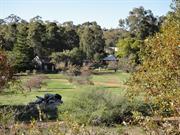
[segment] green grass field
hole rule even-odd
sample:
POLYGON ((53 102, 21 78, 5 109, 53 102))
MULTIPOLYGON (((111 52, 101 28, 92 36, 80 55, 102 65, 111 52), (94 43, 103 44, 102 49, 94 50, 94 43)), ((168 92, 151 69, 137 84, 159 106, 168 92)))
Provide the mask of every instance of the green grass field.
MULTIPOLYGON (((94 85, 79 85, 75 83, 71 83, 68 81, 66 76, 62 74, 41 74, 41 76, 48 76, 48 79, 45 79, 46 85, 42 86, 42 88, 40 89, 34 89, 33 88, 31 92, 26 92, 25 94, 19 93, 21 92, 13 93, 12 93, 8 91, 2 92, 0 95, 0 105, 25 105, 30 102, 36 100, 36 96, 42 96, 46 93, 57 93, 62 95, 62 99, 64 103, 64 104, 68 105, 75 97, 79 95, 83 92, 94 89, 97 90, 105 90, 115 94, 121 94, 123 95, 126 90, 127 86, 124 84, 128 79, 130 75, 130 74, 122 72, 116 72, 106 71, 97 72, 96 73, 92 75, 91 80, 93 81, 94 85)), ((104 127, 106 126, 101 127, 87 126, 86 129, 93 128, 94 128, 93 131, 98 131, 104 133, 112 134, 116 134, 125 133, 132 134, 144 135, 144 130, 140 127, 134 126, 136 127, 128 126, 118 125, 114 127, 104 127)), ((33 76, 31 75, 27 76, 21 76, 21 83, 25 82, 33 76)), ((47 129, 49 124, 45 122, 46 123, 38 123, 41 124, 45 124, 47 129)), ((56 124, 55 120, 54 122, 51 122, 51 124, 56 124)))
MULTIPOLYGON (((59 74, 41 74, 48 77, 49 78, 45 80, 46 84, 40 89, 34 89, 30 92, 26 92, 25 94, 19 93, 21 92, 16 93, 4 92, 0 94, 0 104, 3 105, 23 105, 35 100, 37 95, 38 96, 42 96, 46 93, 56 93, 61 94, 64 102, 70 102, 72 98, 73 98, 79 94, 84 91, 87 91, 92 88, 96 87, 100 87, 100 90, 108 90, 112 92, 117 94, 121 94, 124 90, 127 87, 123 84, 127 79, 129 76, 129 74, 121 72, 116 72, 116 73, 110 71, 106 72, 98 72, 95 74, 93 74, 91 80, 93 81, 94 85, 80 85, 72 83, 69 83, 65 75, 59 74)), ((32 76, 22 76, 21 78, 22 82, 24 82, 32 76)))

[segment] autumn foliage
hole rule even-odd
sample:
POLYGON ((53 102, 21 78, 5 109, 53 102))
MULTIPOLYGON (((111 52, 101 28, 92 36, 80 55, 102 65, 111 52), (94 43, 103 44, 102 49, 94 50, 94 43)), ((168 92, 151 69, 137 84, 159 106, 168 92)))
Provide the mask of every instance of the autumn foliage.
POLYGON ((4 51, 0 50, 0 89, 2 89, 12 77, 13 73, 10 65, 8 62, 8 59, 4 51))
POLYGON ((134 74, 131 84, 131 90, 136 94, 143 93, 146 101, 150 101, 158 107, 153 111, 156 116, 169 117, 175 116, 179 116, 180 114, 180 58, 180 27, 179 10, 175 11, 177 12, 173 12, 168 16, 161 29, 161 32, 157 33, 154 37, 151 37, 145 40, 146 46, 144 50, 143 63, 138 72, 134 74))

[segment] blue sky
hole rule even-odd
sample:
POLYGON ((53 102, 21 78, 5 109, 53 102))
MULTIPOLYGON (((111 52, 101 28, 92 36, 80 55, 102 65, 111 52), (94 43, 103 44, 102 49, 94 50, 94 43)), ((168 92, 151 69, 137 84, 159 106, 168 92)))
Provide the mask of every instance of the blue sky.
POLYGON ((151 9, 155 16, 165 15, 170 9, 169 4, 170 6, 171 0, 0 0, 0 18, 4 18, 11 14, 15 14, 19 16, 24 19, 28 20, 33 17, 37 15, 41 16, 43 20, 48 20, 52 21, 56 20, 60 22, 61 23, 66 21, 70 21, 70 20, 74 22, 74 24, 79 24, 88 21, 95 21, 100 25, 103 27, 110 28, 114 28, 118 27, 118 20, 121 18, 125 18, 127 17, 129 12, 133 7, 137 7, 142 6, 146 9, 151 9))

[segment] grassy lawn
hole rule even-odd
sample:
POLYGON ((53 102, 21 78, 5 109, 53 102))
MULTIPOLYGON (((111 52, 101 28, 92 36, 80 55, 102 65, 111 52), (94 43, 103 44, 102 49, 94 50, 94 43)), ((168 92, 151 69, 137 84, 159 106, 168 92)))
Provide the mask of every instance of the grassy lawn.
MULTIPOLYGON (((122 72, 113 72, 109 71, 111 72, 97 72, 93 74, 91 80, 93 81, 94 85, 79 85, 74 83, 70 83, 65 75, 61 74, 41 74, 44 76, 48 76, 48 79, 45 79, 46 85, 42 86, 42 88, 40 89, 34 89, 30 92, 26 92, 26 94, 5 92, 0 94, 0 105, 25 105, 30 102, 36 100, 36 96, 42 96, 46 93, 57 93, 61 95, 62 95, 62 99, 64 103, 64 105, 70 103, 74 97, 75 98, 78 95, 85 91, 87 91, 94 88, 97 90, 107 90, 113 93, 118 94, 123 94, 123 92, 126 92, 126 87, 124 83, 128 78, 129 78, 130 74, 122 72)), ((140 127, 134 127, 128 126, 118 125, 114 127, 100 127, 88 126, 87 125, 86 130, 91 130, 95 132, 98 131, 103 133, 112 134, 126 134, 124 133, 130 134, 134 134, 143 135, 144 133, 143 129, 140 127)), ((23 83, 33 76, 22 76, 21 79, 23 83)), ((38 124, 45 124, 46 129, 50 125, 47 123, 41 123, 41 122, 38 124)), ((55 121, 54 122, 54 126, 57 125, 55 121)), ((21 125, 23 126, 22 129, 26 125, 21 125)), ((64 129, 64 124, 63 127, 64 129)))
MULTIPOLYGON (((108 71, 110 72, 96 72, 91 78, 94 84, 95 85, 80 85, 72 83, 69 83, 65 76, 61 74, 43 74, 44 76, 48 76, 48 79, 45 80, 46 84, 40 89, 34 89, 30 92, 26 92, 25 94, 19 93, 11 93, 5 92, 0 94, 0 104, 3 105, 18 105, 27 104, 27 103, 35 100, 37 95, 38 96, 42 96, 46 93, 56 93, 61 94, 64 102, 70 102, 72 98, 84 91, 86 91, 95 87, 100 87, 100 90, 108 90, 112 92, 118 94, 120 94, 125 91, 123 90, 127 87, 123 83, 128 79, 129 75, 128 73, 118 72, 114 72, 108 71)), ((24 82, 32 76, 22 76, 21 78, 22 82, 24 82)))

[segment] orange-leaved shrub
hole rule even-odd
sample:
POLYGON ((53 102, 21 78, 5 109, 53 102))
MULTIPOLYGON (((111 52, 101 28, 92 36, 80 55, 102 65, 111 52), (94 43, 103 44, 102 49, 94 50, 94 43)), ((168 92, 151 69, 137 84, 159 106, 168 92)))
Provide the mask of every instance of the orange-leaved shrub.
POLYGON ((7 83, 9 81, 12 79, 13 75, 12 69, 8 61, 8 59, 6 53, 2 50, 0 50, 0 89, 2 89, 7 83))
MULTIPOLYGON (((180 56, 180 9, 177 7, 176 11, 168 15, 162 26, 161 31, 154 36, 149 38, 145 40, 145 47, 143 51, 143 63, 137 72, 133 75, 129 84, 130 86, 130 91, 132 98, 140 94, 144 95, 144 101, 152 104, 156 107, 152 107, 153 117, 153 121, 159 121, 155 118, 161 118, 166 121, 176 121, 176 119, 172 120, 166 118, 179 118, 180 114, 180 56)), ((163 134, 172 134, 168 129, 168 132, 164 131, 163 134)), ((170 128, 173 129, 175 128, 170 128)))

